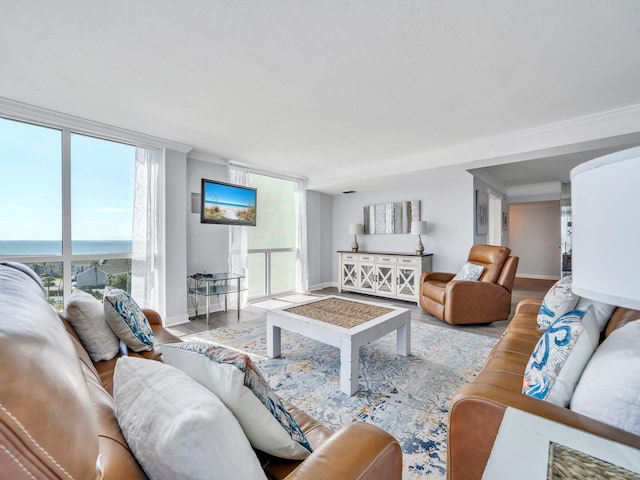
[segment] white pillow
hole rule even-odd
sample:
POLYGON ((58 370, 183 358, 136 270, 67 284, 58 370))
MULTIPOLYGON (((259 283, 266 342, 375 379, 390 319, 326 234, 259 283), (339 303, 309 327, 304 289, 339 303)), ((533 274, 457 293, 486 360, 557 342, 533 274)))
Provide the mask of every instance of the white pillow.
POLYGON ((574 411, 640 436, 640 348, 640 321, 633 321, 613 331, 597 349, 585 369, 572 397, 570 408, 574 411))
POLYGON ((303 433, 280 399, 273 391, 247 355, 218 346, 197 342, 163 345, 163 361, 182 370, 217 395, 235 415, 253 447, 280 458, 301 460, 309 455, 311 448, 303 433))
POLYGON ((71 294, 63 315, 73 327, 86 351, 94 362, 112 359, 119 353, 120 340, 107 323, 102 303, 90 294, 76 288, 71 294))
POLYGON ((572 277, 568 276, 556 282, 550 289, 545 296, 541 305, 537 318, 537 322, 538 328, 544 329, 560 317, 575 307, 580 297, 574 294, 571 289, 572 277))
POLYGON ((156 480, 195 479, 262 479, 266 478, 255 453, 234 416, 214 394, 200 385, 178 369, 154 360, 124 356, 117 361, 114 374, 114 397, 117 419, 129 447, 149 478, 156 480))
POLYGON ((455 276, 452 280, 478 281, 484 270, 484 266, 479 265, 467 262, 462 268, 455 276))
POLYGON ((599 337, 599 330, 591 308, 586 311, 572 310, 564 315, 547 328, 537 344, 526 367, 523 382, 523 393, 549 402, 564 407, 568 406, 576 385, 587 363, 598 345, 599 337))
POLYGON ((575 308, 581 310, 586 310, 590 306, 591 306, 598 325, 601 332, 605 329, 611 316, 616 308, 616 306, 595 301, 582 297, 581 296, 575 308))
POLYGON ((153 332, 143 312, 137 304, 126 291, 119 289, 112 289, 105 292, 103 303, 107 322, 116 335, 130 348, 136 352, 153 350, 154 338, 153 332))

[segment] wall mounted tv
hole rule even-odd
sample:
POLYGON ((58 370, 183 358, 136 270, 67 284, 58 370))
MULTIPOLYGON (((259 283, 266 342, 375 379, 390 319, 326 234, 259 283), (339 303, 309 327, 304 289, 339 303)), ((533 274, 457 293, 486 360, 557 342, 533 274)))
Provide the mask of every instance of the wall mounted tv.
POLYGON ((256 210, 257 190, 254 188, 205 179, 203 178, 201 182, 201 198, 200 219, 201 223, 256 226, 256 210))

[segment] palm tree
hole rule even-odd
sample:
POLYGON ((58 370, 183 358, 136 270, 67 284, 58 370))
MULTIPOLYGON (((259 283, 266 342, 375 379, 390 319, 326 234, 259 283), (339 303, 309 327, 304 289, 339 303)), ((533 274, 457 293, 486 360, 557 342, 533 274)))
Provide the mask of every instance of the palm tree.
POLYGON ((55 278, 50 276, 44 276, 46 277, 42 278, 43 283, 47 290, 47 298, 51 297, 50 296, 50 287, 54 285, 55 285, 55 278))
POLYGON ((94 287, 97 287, 98 285, 98 266, 100 266, 100 262, 97 260, 91 261, 90 266, 90 267, 94 269, 95 279, 94 283, 94 287))

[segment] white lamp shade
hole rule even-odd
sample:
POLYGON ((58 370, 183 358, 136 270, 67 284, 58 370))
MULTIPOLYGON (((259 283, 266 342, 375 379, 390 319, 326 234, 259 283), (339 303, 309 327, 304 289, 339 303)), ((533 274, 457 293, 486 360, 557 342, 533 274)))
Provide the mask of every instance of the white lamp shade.
POLYGON ((572 260, 572 290, 580 296, 614 305, 640 310, 640 213, 640 146, 598 158, 575 167, 571 172, 573 245, 572 260))
POLYGON ((427 232, 427 221, 412 221, 411 224, 411 233, 414 234, 426 234, 427 232))
POLYGON ((358 223, 354 224, 349 224, 349 228, 348 233, 351 235, 359 235, 363 234, 363 225, 358 223))

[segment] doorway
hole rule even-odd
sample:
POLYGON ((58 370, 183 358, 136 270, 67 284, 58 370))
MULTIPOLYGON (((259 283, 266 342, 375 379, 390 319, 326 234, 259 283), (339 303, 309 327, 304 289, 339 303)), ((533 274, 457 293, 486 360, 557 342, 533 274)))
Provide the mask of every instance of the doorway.
POLYGON ((488 244, 497 246, 502 245, 502 198, 489 191, 489 204, 488 227, 488 235, 487 240, 488 244))

